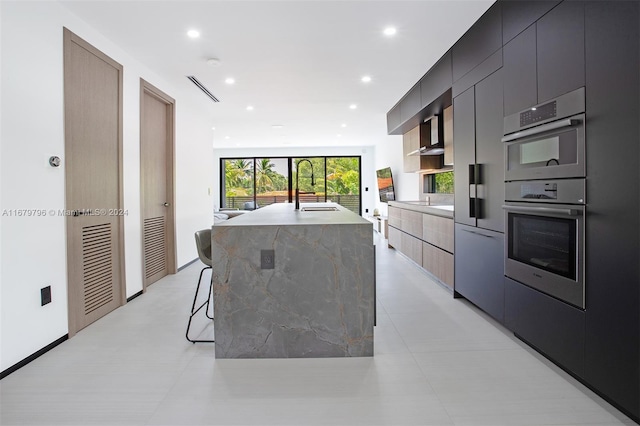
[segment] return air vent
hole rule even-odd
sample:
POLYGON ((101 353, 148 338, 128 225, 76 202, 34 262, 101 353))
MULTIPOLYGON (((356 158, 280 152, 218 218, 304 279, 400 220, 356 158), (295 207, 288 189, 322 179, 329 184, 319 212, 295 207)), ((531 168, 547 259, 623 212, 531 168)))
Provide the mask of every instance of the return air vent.
POLYGON ((111 224, 105 222, 104 224, 82 227, 82 234, 83 278, 84 293, 85 315, 86 315, 110 303, 113 299, 113 278, 112 249, 113 245, 111 224))
POLYGON ((215 102, 219 102, 219 100, 194 76, 187 76, 187 78, 191 81, 203 92, 211 99, 215 102))

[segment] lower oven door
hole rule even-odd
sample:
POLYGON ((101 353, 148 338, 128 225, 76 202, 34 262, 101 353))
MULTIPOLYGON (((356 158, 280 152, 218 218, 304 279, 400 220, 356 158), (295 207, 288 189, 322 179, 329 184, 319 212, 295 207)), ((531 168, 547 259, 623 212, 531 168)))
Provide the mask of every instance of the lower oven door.
POLYGON ((584 290, 584 227, 585 206, 556 204, 548 205, 537 203, 506 203, 504 207, 507 233, 505 240, 505 275, 522 283, 584 310, 585 305, 584 290))

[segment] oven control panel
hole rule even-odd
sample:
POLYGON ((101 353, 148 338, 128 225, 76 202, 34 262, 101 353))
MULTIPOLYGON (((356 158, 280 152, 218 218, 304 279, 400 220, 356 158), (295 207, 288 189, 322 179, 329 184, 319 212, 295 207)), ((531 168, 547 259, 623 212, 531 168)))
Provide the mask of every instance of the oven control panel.
POLYGON ((524 181, 513 181, 505 183, 505 201, 519 201, 552 203, 571 204, 586 204, 585 193, 585 179, 566 179, 546 180, 524 181))
POLYGON ((556 117, 557 113, 556 101, 553 101, 546 104, 536 107, 527 110, 520 113, 520 126, 522 127, 542 121, 554 118, 556 117))

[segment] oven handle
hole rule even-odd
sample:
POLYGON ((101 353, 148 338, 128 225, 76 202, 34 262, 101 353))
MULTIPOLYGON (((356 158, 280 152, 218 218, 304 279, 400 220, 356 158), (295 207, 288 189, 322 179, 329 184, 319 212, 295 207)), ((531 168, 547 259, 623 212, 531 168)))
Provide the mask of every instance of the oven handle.
POLYGON ((548 131, 557 129, 576 125, 580 123, 580 120, 566 118, 566 119, 561 120, 520 131, 509 135, 504 136, 501 140, 503 142, 509 142, 518 139, 548 131))
POLYGON ((537 206, 521 206, 503 205, 502 209, 516 212, 531 213, 542 213, 562 215, 576 216, 580 216, 580 211, 576 209, 564 208, 541 207, 537 206))

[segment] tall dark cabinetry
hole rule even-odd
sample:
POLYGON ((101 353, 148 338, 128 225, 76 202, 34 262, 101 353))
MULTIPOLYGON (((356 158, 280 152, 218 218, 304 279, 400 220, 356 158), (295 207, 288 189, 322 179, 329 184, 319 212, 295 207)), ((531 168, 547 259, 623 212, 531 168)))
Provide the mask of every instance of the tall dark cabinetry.
MULTIPOLYGON (((516 0, 498 0, 450 50, 454 117, 455 231, 455 294, 465 297, 511 329, 519 337, 575 376, 640 423, 640 13, 640 1, 516 0), (581 87, 585 88, 586 193, 585 216, 585 309, 580 309, 504 276, 504 190, 503 117, 545 102, 581 87)), ((427 74, 419 85, 441 87, 445 80, 437 78, 438 85, 427 74)), ((387 116, 392 124, 400 118, 397 105, 387 116)), ((406 96, 415 104, 415 94, 406 96)), ((449 64, 449 55, 440 62, 449 64)))
POLYGON ((503 147, 501 142, 503 117, 502 96, 502 70, 498 70, 462 93, 454 99, 454 131, 455 219, 456 223, 455 234, 455 291, 486 311, 500 322, 504 321, 504 284, 503 280, 504 242, 504 214, 501 207, 504 200, 504 182, 503 147))
POLYGON ((586 87, 587 184, 586 307, 586 342, 585 353, 587 382, 640 420, 640 258, 640 172, 640 126, 640 14, 638 1, 587 2, 585 7, 586 87))

